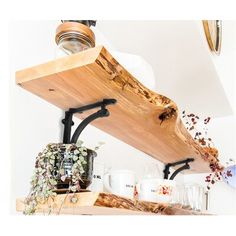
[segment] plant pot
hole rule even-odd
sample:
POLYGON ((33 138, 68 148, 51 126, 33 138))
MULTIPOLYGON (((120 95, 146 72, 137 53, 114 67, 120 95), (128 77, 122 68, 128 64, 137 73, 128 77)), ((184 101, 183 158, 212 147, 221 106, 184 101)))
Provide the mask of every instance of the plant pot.
POLYGON ((97 155, 98 154, 94 151, 89 149, 87 149, 87 152, 88 154, 85 159, 87 163, 83 165, 84 171, 86 171, 82 174, 81 178, 83 179, 80 182, 81 189, 85 189, 92 183, 93 173, 93 163, 94 159, 97 155))
MULTIPOLYGON (((56 188, 57 188, 56 192, 61 193, 68 191, 70 183, 71 183, 72 179, 72 167, 74 163, 74 161, 68 160, 64 159, 66 154, 65 152, 65 148, 62 147, 61 150, 60 154, 61 156, 61 160, 64 160, 62 165, 65 172, 66 179, 63 182, 60 177, 61 177, 58 173, 59 169, 58 166, 61 166, 61 162, 57 163, 55 163, 55 169, 57 184, 56 188)), ((84 161, 85 159, 86 163, 82 164, 84 171, 85 172, 81 175, 81 179, 79 182, 80 187, 82 191, 86 189, 92 182, 93 172, 93 163, 94 159, 97 155, 98 154, 94 151, 89 149, 87 149, 87 156, 84 156, 84 161)))

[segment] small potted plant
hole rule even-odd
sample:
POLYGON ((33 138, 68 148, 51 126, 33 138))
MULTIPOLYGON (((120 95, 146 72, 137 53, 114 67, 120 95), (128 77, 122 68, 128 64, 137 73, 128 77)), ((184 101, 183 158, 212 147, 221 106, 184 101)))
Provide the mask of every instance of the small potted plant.
MULTIPOLYGON (((104 143, 99 143, 99 145, 92 150, 85 147, 82 141, 79 141, 75 144, 66 144, 60 143, 56 144, 54 143, 48 144, 44 150, 37 155, 36 159, 34 172, 31 181, 31 187, 30 192, 25 201, 25 207, 24 214, 30 215, 35 213, 38 204, 43 204, 53 202, 58 193, 75 193, 79 191, 84 190, 90 185, 92 180, 93 162, 94 157, 97 155, 95 151, 104 143)), ((48 207, 50 212, 52 207, 49 203, 48 207)), ((76 196, 71 200, 76 202, 76 196)))
MULTIPOLYGON (((82 141, 78 141, 81 133, 89 123, 96 119, 109 116, 109 112, 106 108, 107 105, 116 104, 116 99, 103 99, 103 101, 77 108, 71 108, 67 111, 65 111, 65 118, 61 121, 64 125, 63 143, 55 144, 50 144, 37 156, 36 160, 34 173, 31 182, 31 189, 29 194, 25 201, 25 214, 31 214, 35 213, 38 204, 43 203, 48 203, 49 212, 50 212, 51 206, 48 202, 52 202, 58 193, 74 193, 81 190, 85 191, 87 187, 91 184, 93 168, 93 159, 97 156, 96 152, 103 143, 101 142, 92 150, 84 146, 82 141), (90 115, 81 122, 71 137, 71 128, 74 123, 72 119, 74 113, 83 113, 84 111, 96 108, 100 106, 100 110, 90 115)), ((75 193, 71 199, 72 203, 77 201, 75 193)))

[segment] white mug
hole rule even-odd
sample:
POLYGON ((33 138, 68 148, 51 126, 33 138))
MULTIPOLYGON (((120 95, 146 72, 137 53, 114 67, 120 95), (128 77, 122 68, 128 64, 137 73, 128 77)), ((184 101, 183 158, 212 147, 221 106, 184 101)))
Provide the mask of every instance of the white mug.
POLYGON ((104 175, 104 184, 105 190, 111 193, 132 199, 134 197, 135 179, 135 174, 133 171, 127 170, 113 170, 104 175))
POLYGON ((172 199, 173 192, 173 188, 175 184, 175 182, 171 180, 165 180, 157 178, 152 178, 150 179, 145 179, 141 181, 137 185, 138 199, 141 200, 155 202, 163 203, 163 202, 167 203, 171 201, 172 199))

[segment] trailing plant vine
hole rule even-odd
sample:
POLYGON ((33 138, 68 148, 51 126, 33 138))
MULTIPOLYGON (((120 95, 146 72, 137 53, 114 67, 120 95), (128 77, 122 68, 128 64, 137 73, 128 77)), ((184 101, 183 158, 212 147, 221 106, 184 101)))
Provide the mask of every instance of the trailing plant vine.
MULTIPOLYGON (((69 182, 69 187, 67 193, 75 193, 80 190, 80 186, 79 182, 82 181, 81 176, 84 172, 84 167, 86 164, 87 148, 84 146, 82 146, 83 142, 79 141, 75 144, 64 144, 60 143, 58 144, 52 143, 47 145, 45 149, 36 156, 34 173, 31 179, 31 187, 29 195, 25 198, 25 207, 24 214, 31 215, 35 213, 38 204, 48 203, 49 215, 53 207, 54 200, 57 195, 57 187, 58 181, 66 182, 68 174, 72 175, 69 182), (71 173, 65 168, 65 163, 72 163, 71 173)), ((75 203, 77 200, 75 194, 71 197, 71 202, 75 203)), ((98 146, 94 147, 96 151, 103 144, 101 141, 98 146)))

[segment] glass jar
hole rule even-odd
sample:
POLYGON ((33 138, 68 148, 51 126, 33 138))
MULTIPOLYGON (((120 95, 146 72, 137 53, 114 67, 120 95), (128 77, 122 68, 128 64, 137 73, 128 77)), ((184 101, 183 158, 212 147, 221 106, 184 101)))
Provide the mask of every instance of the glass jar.
POLYGON ((56 58, 63 56, 69 55, 80 52, 86 50, 95 46, 95 36, 92 30, 86 25, 81 23, 75 22, 64 22, 57 27, 55 40, 58 46, 57 47, 56 54, 56 58))

